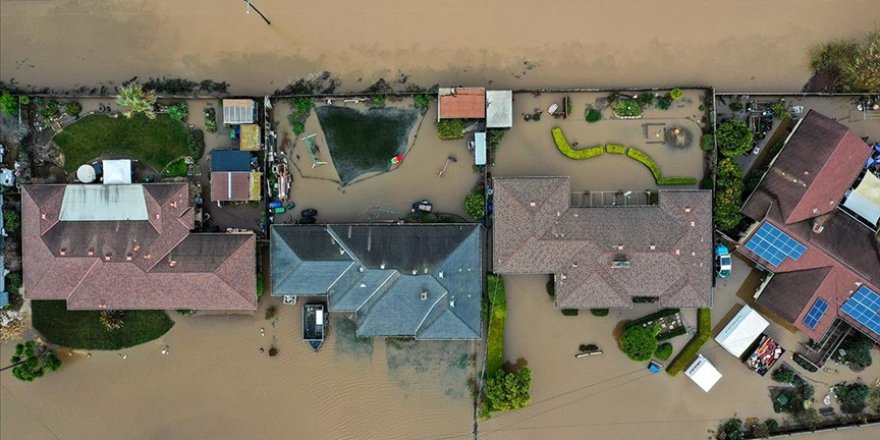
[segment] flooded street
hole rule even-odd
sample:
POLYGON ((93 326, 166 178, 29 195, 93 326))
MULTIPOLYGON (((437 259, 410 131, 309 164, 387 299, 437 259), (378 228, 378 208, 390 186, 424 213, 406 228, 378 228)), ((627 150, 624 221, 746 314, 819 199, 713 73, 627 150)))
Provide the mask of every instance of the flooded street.
POLYGON ((341 80, 341 90, 360 91, 382 76, 393 81, 406 74, 408 82, 428 87, 434 84, 487 84, 499 88, 582 87, 615 87, 711 85, 723 90, 799 91, 808 79, 807 49, 829 39, 861 37, 880 22, 880 0, 693 1, 609 0, 594 1, 562 0, 547 4, 519 0, 451 1, 432 3, 386 0, 359 2, 348 0, 309 1, 261 0, 253 2, 272 23, 267 25, 239 1, 194 0, 182 2, 168 0, 95 2, 79 0, 22 1, 0 0, 0 80, 41 87, 70 88, 165 75, 230 82, 232 93, 262 95, 284 87, 289 82, 326 70, 341 80))

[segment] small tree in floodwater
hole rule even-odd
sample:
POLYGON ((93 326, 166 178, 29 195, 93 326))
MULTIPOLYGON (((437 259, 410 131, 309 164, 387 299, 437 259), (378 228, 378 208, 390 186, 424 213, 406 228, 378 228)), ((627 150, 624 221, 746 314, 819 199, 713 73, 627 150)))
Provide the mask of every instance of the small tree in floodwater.
POLYGON ((116 97, 116 102, 121 106, 128 108, 128 111, 123 113, 126 117, 130 118, 136 113, 142 113, 150 119, 154 119, 156 115, 153 108, 156 102, 156 97, 154 92, 144 90, 140 84, 132 84, 126 87, 121 87, 116 97))
POLYGON ((33 381, 43 376, 46 370, 51 371, 57 370, 61 365, 61 360, 44 344, 39 344, 33 340, 26 341, 28 342, 16 344, 14 355, 11 358, 11 362, 16 365, 13 369, 13 375, 18 379, 24 381, 33 381))

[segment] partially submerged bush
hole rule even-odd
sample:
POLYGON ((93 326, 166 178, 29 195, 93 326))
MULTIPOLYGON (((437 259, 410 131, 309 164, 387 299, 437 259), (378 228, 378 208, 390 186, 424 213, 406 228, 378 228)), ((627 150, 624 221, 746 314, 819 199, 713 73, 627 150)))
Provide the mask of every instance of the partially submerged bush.
POLYGON ((716 137, 719 150, 722 154, 729 157, 733 157, 744 153, 752 148, 754 134, 745 122, 741 120, 731 120, 725 122, 720 125, 716 133, 716 137))
POLYGON ((39 344, 33 340, 26 341, 28 342, 16 344, 14 353, 10 360, 12 364, 19 364, 12 369, 13 376, 22 381, 32 381, 41 377, 48 371, 56 371, 62 364, 61 360, 44 344, 39 344))
POLYGON ((602 118, 602 113, 598 110, 592 107, 593 106, 588 106, 585 110, 585 120, 590 123, 599 122, 602 118))
POLYGON ((611 106, 614 113, 619 117, 638 117, 642 115, 642 110, 641 106, 637 100, 628 98, 619 98, 614 101, 611 106))
POLYGON ((179 121, 183 121, 187 118, 188 114, 188 107, 186 101, 182 101, 178 103, 170 106, 169 106, 166 111, 169 117, 173 120, 179 121))
POLYGON ((673 360, 667 368, 666 372, 672 376, 675 376, 691 364, 696 357, 698 352, 709 338, 711 334, 711 309, 702 308, 698 310, 698 332, 694 337, 681 351, 673 360))
POLYGON ((656 337, 660 330, 655 326, 644 327, 638 326, 634 326, 625 329, 620 341, 622 350, 630 359, 640 362, 650 360, 658 348, 658 343, 656 337))
POLYGON ((673 88, 668 94, 672 101, 677 101, 681 99, 684 95, 684 93, 681 89, 677 88, 673 88))
POLYGON ((71 116, 76 117, 80 114, 82 110, 82 105, 79 103, 74 101, 64 104, 63 109, 64 109, 64 113, 71 116))
POLYGON ((656 351, 655 356, 661 360, 665 361, 669 359, 672 353, 673 348, 670 343, 664 343, 659 345, 656 351))
POLYGON ((606 308, 600 308, 596 309, 592 309, 590 310, 592 315, 598 317, 602 317, 607 316, 610 312, 610 310, 606 308))
POLYGON ((449 140, 460 139, 464 137, 464 133, 463 132, 465 127, 463 121, 459 119, 444 119, 436 123, 435 125, 439 138, 445 140, 449 140))
POLYGON ((488 411, 504 411, 522 408, 528 404, 530 400, 531 370, 527 367, 523 367, 513 373, 508 373, 503 370, 499 370, 489 377, 486 383, 486 403, 488 411))
POLYGON ((485 200, 482 194, 476 192, 472 192, 465 197, 464 202, 464 206, 465 212, 475 220, 480 220, 486 216, 486 209, 485 200))
POLYGON ((564 316, 578 316, 580 310, 576 309, 562 309, 561 312, 564 316))

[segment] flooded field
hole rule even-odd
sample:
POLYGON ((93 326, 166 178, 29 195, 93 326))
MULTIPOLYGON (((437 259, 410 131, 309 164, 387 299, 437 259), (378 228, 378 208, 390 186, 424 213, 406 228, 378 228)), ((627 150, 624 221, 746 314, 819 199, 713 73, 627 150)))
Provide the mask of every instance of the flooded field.
MULTIPOLYGON (((326 343, 317 354, 301 339, 300 306, 280 306, 276 320, 264 321, 264 310, 269 301, 264 300, 255 316, 172 316, 178 323, 161 339, 120 352, 60 354, 65 364, 59 371, 33 383, 20 382, 4 371, 0 385, 0 438, 22 440, 63 439, 75 440, 123 438, 132 440, 166 438, 210 439, 292 438, 325 439, 399 439, 468 438, 473 426, 473 408, 466 379, 475 372, 469 360, 470 343, 423 344, 417 341, 392 346, 379 339, 369 342, 353 341, 353 328, 340 323, 345 318, 335 317, 326 343), (279 351, 274 358, 267 353, 274 345, 279 351), (160 354, 165 344, 171 349, 169 355, 160 354)), ((8 361, 13 345, 1 344, 0 357, 8 361)))
POLYGON ((360 91, 380 77, 428 86, 435 84, 488 84, 501 88, 573 87, 590 86, 612 87, 713 85, 723 90, 799 91, 810 76, 806 59, 809 47, 834 38, 859 38, 879 23, 880 0, 793 0, 772 2, 723 0, 714 2, 631 0, 627 2, 562 0, 547 4, 520 0, 450 1, 433 3, 381 0, 366 2, 339 0, 307 3, 272 0, 253 2, 272 23, 268 25, 255 13, 246 14, 242 2, 191 1, 181 2, 168 0, 91 2, 82 0, 25 1, 3 0, 0 12, 0 79, 33 85, 68 88, 165 75, 230 82, 232 93, 262 95, 317 72, 330 71, 341 80, 339 90, 360 91))

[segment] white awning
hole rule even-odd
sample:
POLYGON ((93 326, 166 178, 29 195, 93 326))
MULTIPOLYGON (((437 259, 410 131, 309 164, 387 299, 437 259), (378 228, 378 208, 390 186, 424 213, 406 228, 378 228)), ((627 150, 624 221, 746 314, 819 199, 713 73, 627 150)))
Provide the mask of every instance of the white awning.
POLYGON ((701 354, 699 354, 696 359, 688 368, 685 372, 685 375, 689 377, 702 389, 706 392, 710 391, 713 387, 720 379, 723 375, 701 354))
POLYGON ((487 147, 486 142, 486 132, 476 132, 475 135, 475 145, 474 149, 475 153, 475 165, 486 165, 486 151, 487 147))
POLYGON ((842 205, 849 209, 872 224, 876 226, 880 217, 880 179, 871 173, 867 172, 858 186, 848 194, 842 205))
POLYGON ((763 332, 769 326, 769 322, 753 309, 748 306, 744 306, 723 330, 716 336, 715 340, 727 351, 737 357, 741 357, 749 347, 763 332))
POLYGON ((103 176, 103 184, 132 184, 132 176, 131 174, 132 168, 130 160, 102 160, 103 176))
POLYGON ((510 128, 513 124, 512 91, 507 90, 503 91, 490 91, 486 91, 486 100, 487 104, 486 115, 486 124, 487 128, 510 128))

